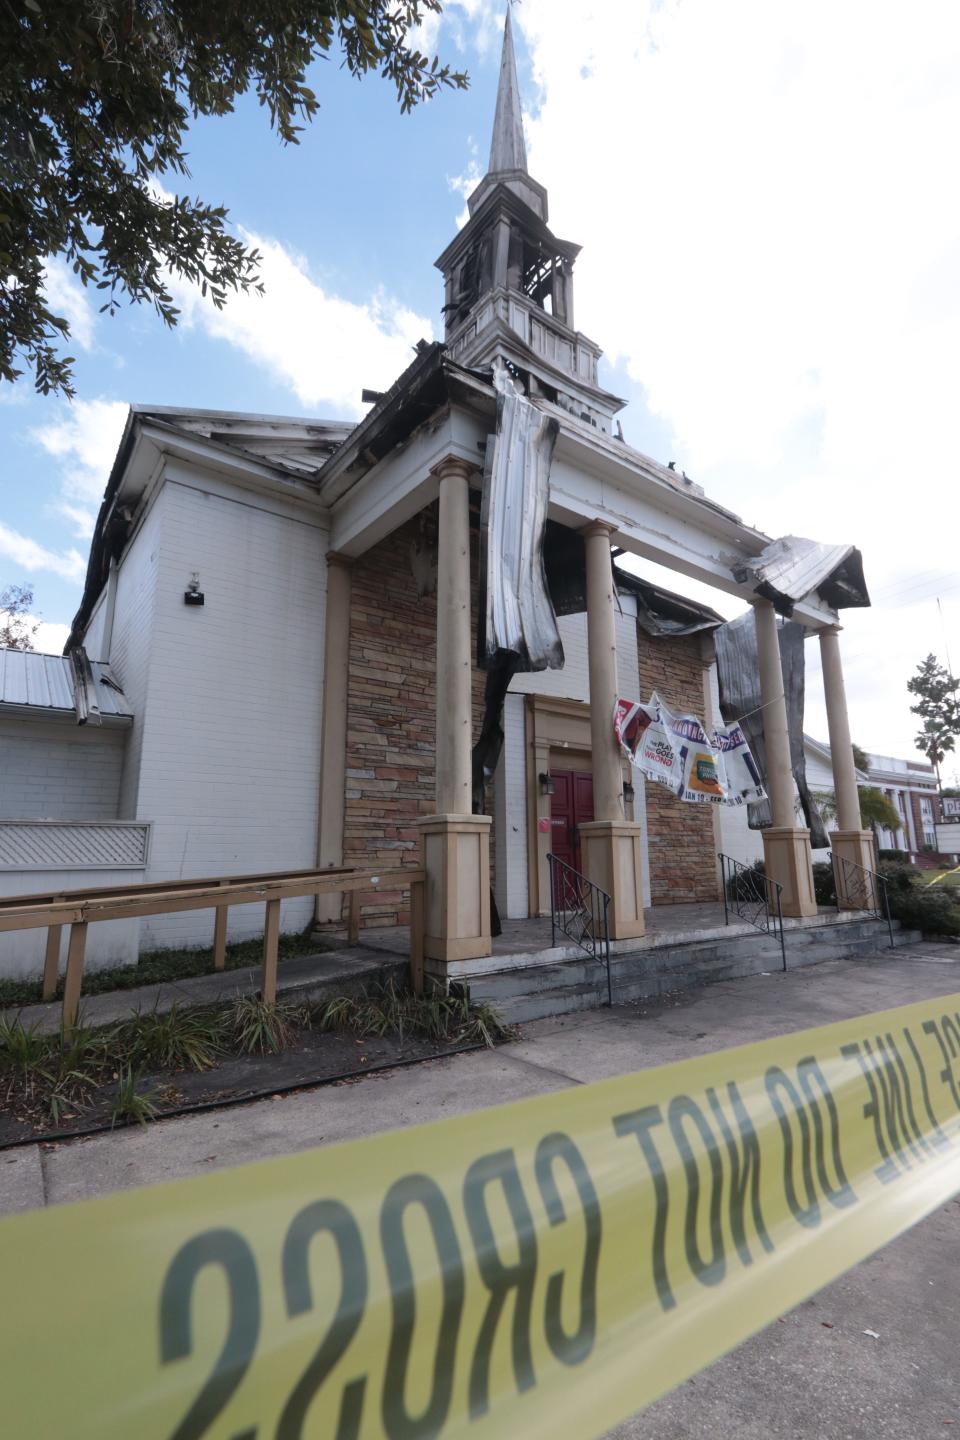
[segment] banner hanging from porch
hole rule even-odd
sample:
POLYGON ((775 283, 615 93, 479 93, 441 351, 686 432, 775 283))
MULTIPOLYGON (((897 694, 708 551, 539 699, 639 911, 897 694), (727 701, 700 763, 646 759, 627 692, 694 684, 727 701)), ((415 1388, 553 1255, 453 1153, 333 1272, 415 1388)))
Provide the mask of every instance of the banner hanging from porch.
POLYGON ((614 715, 614 731, 623 752, 646 779, 668 786, 682 801, 739 805, 766 797, 760 775, 739 724, 718 728, 708 734, 696 715, 676 715, 654 691, 648 704, 618 699, 614 715))

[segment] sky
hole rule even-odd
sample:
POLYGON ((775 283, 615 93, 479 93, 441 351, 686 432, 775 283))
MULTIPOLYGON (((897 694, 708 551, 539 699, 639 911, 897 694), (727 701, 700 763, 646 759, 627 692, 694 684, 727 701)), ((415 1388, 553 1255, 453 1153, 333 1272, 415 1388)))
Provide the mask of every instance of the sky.
MULTIPOLYGON (((629 402, 621 417, 628 443, 661 461, 674 460, 715 499, 763 531, 860 546, 873 608, 844 612, 841 642, 853 736, 866 750, 918 759, 906 682, 928 651, 960 668, 960 188, 955 181, 960 112, 960 9, 953 0, 844 0, 522 0, 514 14, 530 173, 549 189, 551 228, 584 247, 575 270, 577 324, 606 350, 600 381, 629 402)), ((485 169, 493 117, 504 0, 449 0, 422 39, 472 79, 468 92, 450 92, 402 117, 387 81, 351 79, 335 59, 318 63, 310 79, 323 107, 298 146, 282 147, 253 99, 229 118, 197 122, 187 136, 191 180, 163 184, 227 206, 232 222, 262 250, 265 297, 234 298, 222 313, 180 285, 181 324, 171 332, 143 305, 107 318, 60 261, 50 262, 51 297, 73 326, 77 400, 36 397, 28 378, 0 388, 0 583, 33 586, 41 649, 59 651, 79 599, 92 526, 129 402, 360 419, 362 388, 385 389, 408 364, 418 338, 442 338, 442 280, 432 265, 464 219, 465 197, 485 169)), ((808 642, 806 730, 827 737, 816 642, 808 642)), ((742 605, 638 561, 637 569, 732 616, 742 605)))

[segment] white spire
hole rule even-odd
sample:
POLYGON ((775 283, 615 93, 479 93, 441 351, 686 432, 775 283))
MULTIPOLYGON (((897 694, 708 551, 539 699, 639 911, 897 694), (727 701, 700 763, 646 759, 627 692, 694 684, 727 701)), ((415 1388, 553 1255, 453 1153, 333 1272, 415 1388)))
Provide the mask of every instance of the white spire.
POLYGON ((495 118, 488 170, 490 175, 505 171, 527 171, 527 164, 512 29, 512 5, 508 3, 505 21, 503 46, 495 118))

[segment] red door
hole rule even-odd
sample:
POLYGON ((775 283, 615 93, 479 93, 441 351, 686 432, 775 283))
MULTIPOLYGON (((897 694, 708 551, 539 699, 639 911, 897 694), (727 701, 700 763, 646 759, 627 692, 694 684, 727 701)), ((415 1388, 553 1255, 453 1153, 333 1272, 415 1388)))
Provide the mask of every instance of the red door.
POLYGON ((550 773, 555 785, 555 790, 551 800, 551 851, 576 870, 582 872, 579 826, 594 819, 593 796, 593 778, 591 772, 560 771, 552 769, 550 773))

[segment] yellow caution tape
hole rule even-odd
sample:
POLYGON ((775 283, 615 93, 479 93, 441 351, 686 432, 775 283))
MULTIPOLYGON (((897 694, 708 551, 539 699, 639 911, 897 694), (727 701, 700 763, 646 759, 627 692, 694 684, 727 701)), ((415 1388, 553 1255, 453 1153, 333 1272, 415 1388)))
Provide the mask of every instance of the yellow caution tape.
POLYGON ((198 1178, 0 1221, 0 1414, 10 1437, 122 1440, 416 1440, 457 1436, 566 1440, 597 1436, 696 1371, 916 1222, 960 1189, 960 996, 954 995, 454 1119, 198 1178))

